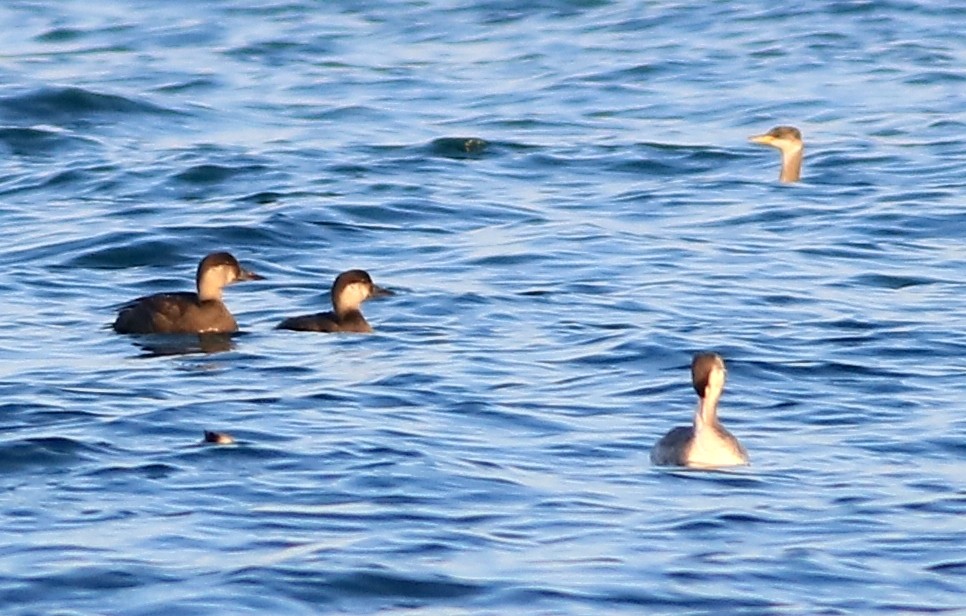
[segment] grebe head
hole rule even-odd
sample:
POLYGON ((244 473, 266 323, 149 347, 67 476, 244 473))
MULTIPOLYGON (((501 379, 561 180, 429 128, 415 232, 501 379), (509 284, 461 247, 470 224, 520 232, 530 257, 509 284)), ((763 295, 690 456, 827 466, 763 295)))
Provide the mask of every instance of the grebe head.
POLYGON ((798 128, 790 126, 777 126, 764 134, 750 137, 750 140, 757 143, 783 149, 790 147, 800 147, 802 143, 802 134, 798 128))
POLYGON ((223 287, 238 281, 255 280, 264 280, 262 276, 242 268, 236 258, 228 252, 218 252, 207 255, 199 264, 196 275, 196 283, 199 300, 221 300, 223 287))
POLYGON ((338 275, 333 284, 331 291, 331 298, 334 310, 338 316, 351 311, 358 311, 362 303, 371 298, 392 295, 392 291, 380 287, 374 284, 370 276, 365 270, 348 270, 338 275))
POLYGON ((778 126, 764 134, 748 137, 752 142, 776 148, 781 152, 782 168, 779 179, 783 182, 794 182, 799 180, 801 175, 802 157, 804 144, 800 130, 791 126, 778 126))
POLYGON ((691 367, 693 387, 700 398, 712 397, 717 398, 723 389, 726 376, 726 368, 722 357, 715 352, 697 353, 693 358, 691 367))

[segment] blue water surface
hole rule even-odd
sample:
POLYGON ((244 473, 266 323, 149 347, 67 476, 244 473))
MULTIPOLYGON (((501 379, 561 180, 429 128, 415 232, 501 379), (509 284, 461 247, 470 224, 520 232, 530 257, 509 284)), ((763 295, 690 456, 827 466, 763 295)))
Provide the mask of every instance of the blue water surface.
POLYGON ((966 336, 966 36, 966 8, 957 2, 700 3, 563 0, 465 2, 460 0, 13 2, 0 5, 0 286, 4 297, 0 336, 0 613, 32 614, 745 614, 966 613, 966 336), (228 288, 225 299, 244 331, 226 340, 117 336, 109 327, 119 303, 151 292, 190 289, 199 258, 226 249, 267 279, 228 288), (720 351, 730 367, 721 418, 751 453, 752 466, 726 473, 652 468, 648 449, 669 428, 689 422, 695 400, 687 370, 692 352, 720 351), (283 317, 323 310, 335 274, 360 267, 397 295, 365 305, 373 336, 303 334, 273 329, 283 317), (778 124, 798 125, 807 139, 803 182, 778 184, 778 154, 746 140, 778 124), (235 445, 202 445, 204 429, 230 432, 235 445))

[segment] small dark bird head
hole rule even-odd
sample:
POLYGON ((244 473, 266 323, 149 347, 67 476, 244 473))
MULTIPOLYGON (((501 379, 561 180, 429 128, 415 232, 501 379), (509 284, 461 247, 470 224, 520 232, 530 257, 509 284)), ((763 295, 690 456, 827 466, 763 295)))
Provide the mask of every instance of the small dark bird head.
POLYGON ((244 269, 233 255, 227 252, 216 252, 208 255, 201 260, 197 269, 196 278, 199 283, 204 278, 218 271, 217 277, 226 280, 225 285, 236 281, 253 280, 264 280, 264 277, 244 269))
POLYGON ((205 430, 203 442, 215 444, 231 444, 235 442, 235 440, 231 435, 226 433, 209 431, 205 430))
POLYGON ((236 258, 228 252, 218 252, 210 254, 203 258, 199 264, 196 275, 196 283, 199 295, 203 299, 215 299, 221 297, 221 289, 225 286, 239 281, 258 280, 263 280, 264 277, 242 268, 236 258))
POLYGON ((336 277, 331 290, 331 298, 333 306, 339 315, 348 310, 358 310, 362 302, 374 297, 393 295, 392 291, 380 287, 374 284, 368 272, 358 269, 344 271, 336 277))

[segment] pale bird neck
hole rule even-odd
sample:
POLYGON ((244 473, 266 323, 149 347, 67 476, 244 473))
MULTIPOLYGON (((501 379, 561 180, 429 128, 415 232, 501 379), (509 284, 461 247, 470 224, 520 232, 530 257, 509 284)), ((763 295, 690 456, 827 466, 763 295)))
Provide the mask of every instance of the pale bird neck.
POLYGON ((803 156, 803 148, 801 145, 794 149, 782 151, 782 167, 780 177, 780 182, 795 182, 800 180, 803 156))
POLYGON ((213 300, 218 301, 222 301, 222 290, 223 286, 220 280, 216 280, 211 276, 206 276, 198 281, 197 290, 200 301, 209 301, 213 300))
POLYGON ((361 304, 368 296, 368 290, 363 284, 357 283, 352 283, 343 288, 339 294, 332 297, 333 307, 337 315, 342 316, 352 312, 356 312, 360 311, 361 304))
POLYGON ((715 391, 709 386, 705 391, 705 396, 699 399, 695 414, 694 422, 696 431, 705 426, 711 426, 718 423, 717 414, 717 408, 721 390, 715 391))

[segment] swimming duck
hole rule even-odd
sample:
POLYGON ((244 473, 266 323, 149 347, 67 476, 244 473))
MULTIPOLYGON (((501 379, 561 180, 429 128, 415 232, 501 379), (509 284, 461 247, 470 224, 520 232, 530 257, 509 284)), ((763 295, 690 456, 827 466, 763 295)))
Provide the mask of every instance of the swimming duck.
POLYGON ((747 453, 735 437, 721 425, 717 417, 717 405, 725 383, 726 371, 723 359, 716 353, 700 353, 694 356, 691 367, 693 386, 699 398, 692 425, 675 427, 657 442, 650 454, 652 463, 658 465, 672 465, 705 468, 744 465, 749 462, 747 453))
POLYGON ((781 152, 781 168, 779 180, 787 183, 800 181, 804 146, 801 133, 797 128, 789 126, 778 126, 764 134, 748 137, 752 142, 776 148, 781 152))
POLYGON ((199 264, 196 275, 196 292, 159 293, 135 299, 122 306, 113 325, 114 331, 124 334, 173 333, 228 333, 238 331, 237 323, 221 299, 224 286, 240 281, 265 279, 263 277, 242 268, 234 256, 226 252, 208 254, 199 264))
POLYGON ((344 332, 371 333, 372 329, 361 313, 360 307, 363 302, 374 297, 393 295, 389 290, 376 286, 367 271, 355 269, 344 272, 337 276, 331 288, 331 300, 334 311, 298 316, 287 318, 277 325, 277 329, 334 333, 334 332, 344 332))

